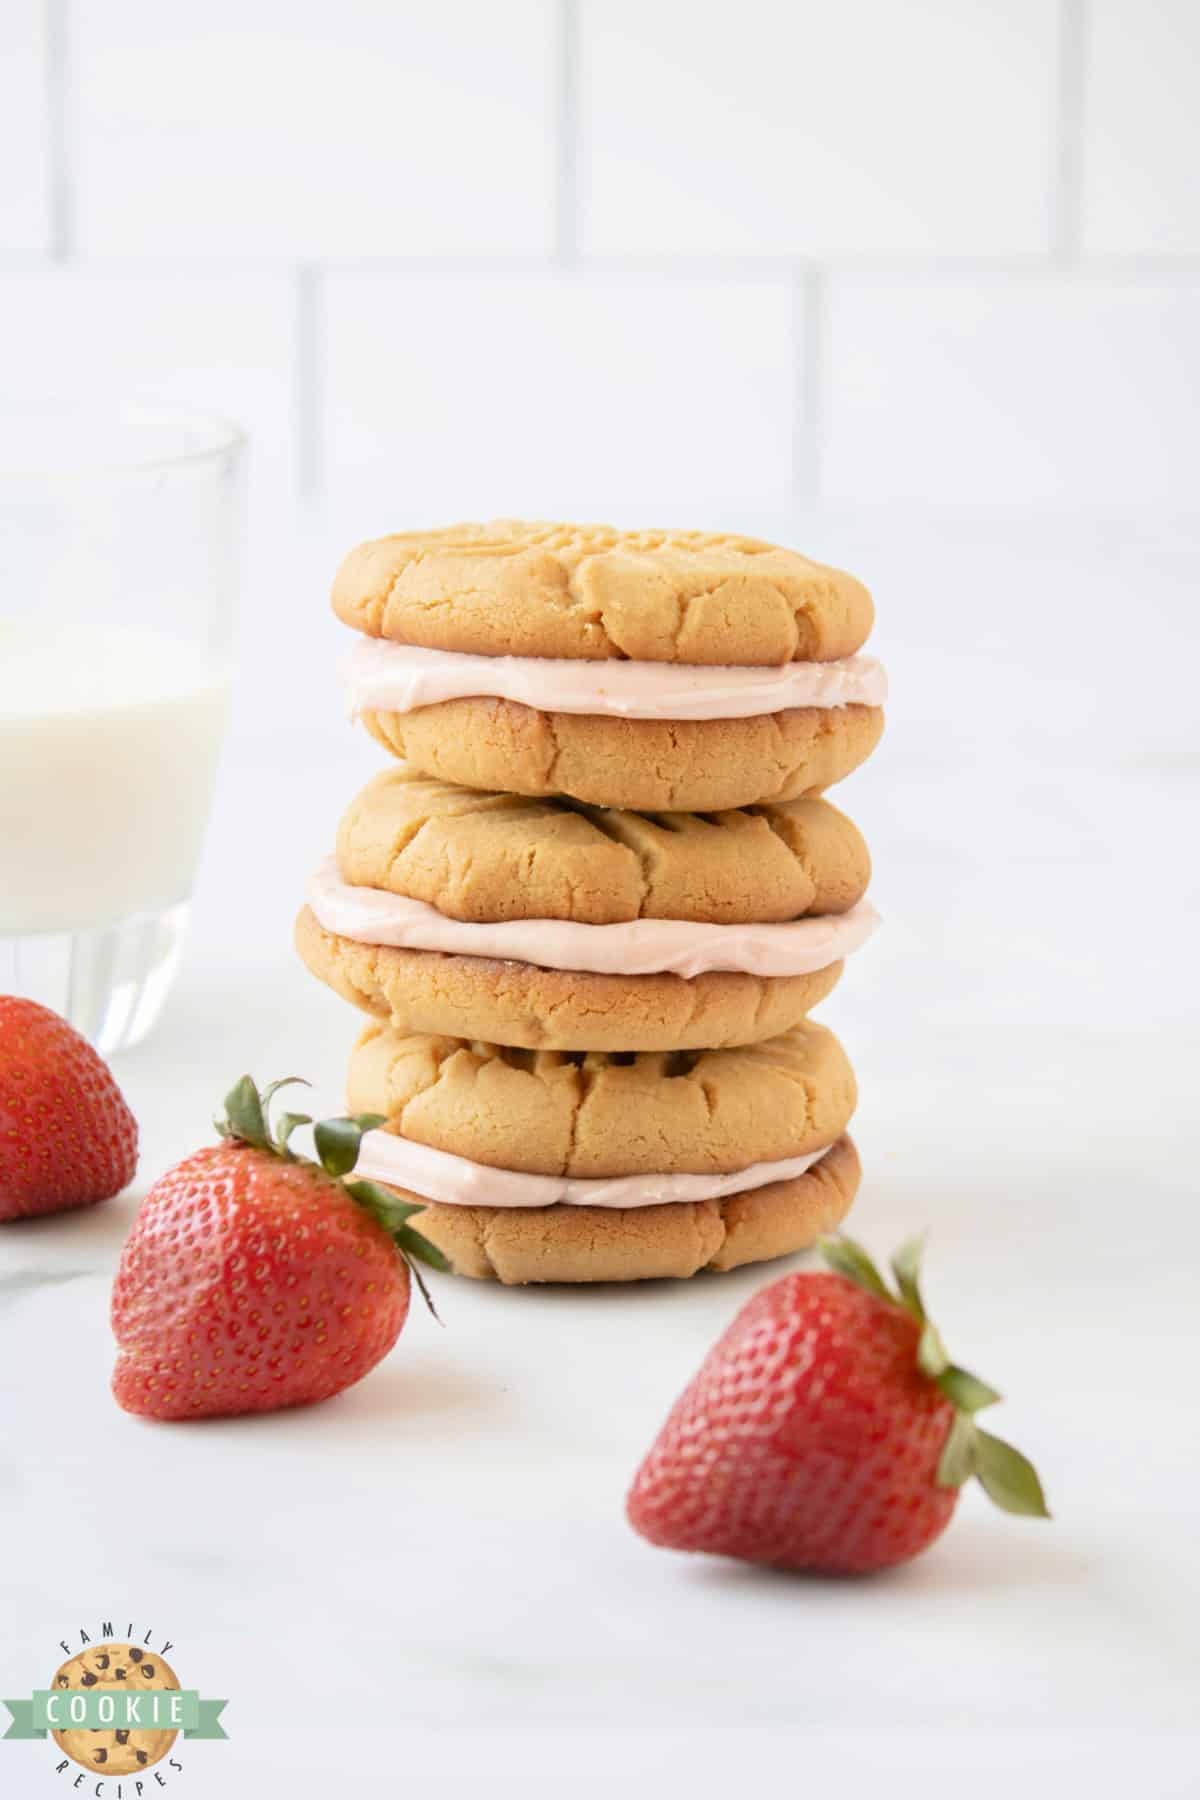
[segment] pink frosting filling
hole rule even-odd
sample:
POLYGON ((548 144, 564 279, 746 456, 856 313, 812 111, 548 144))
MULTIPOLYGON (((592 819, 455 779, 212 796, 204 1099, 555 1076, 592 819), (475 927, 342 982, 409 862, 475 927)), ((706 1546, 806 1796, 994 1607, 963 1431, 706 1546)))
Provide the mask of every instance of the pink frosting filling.
POLYGON ((691 665, 612 659, 598 661, 461 654, 360 637, 341 665, 342 682, 353 713, 369 710, 404 713, 449 700, 472 697, 498 697, 543 710, 636 719, 695 720, 752 717, 800 707, 834 708, 852 704, 883 705, 887 690, 886 674, 878 660, 862 654, 831 662, 795 662, 768 667, 691 665))
POLYGON ((332 934, 361 943, 514 961, 552 969, 632 976, 667 972, 691 979, 705 972, 727 970, 768 977, 810 974, 844 958, 863 944, 880 922, 875 909, 864 899, 844 914, 807 917, 790 922, 746 925, 658 919, 603 925, 544 919, 481 923, 452 920, 423 902, 373 888, 347 885, 340 877, 334 857, 323 861, 308 883, 306 898, 319 923, 332 934))
POLYGON ((824 1146, 808 1154, 772 1162, 761 1162, 728 1174, 653 1174, 608 1178, 575 1178, 539 1175, 490 1167, 381 1130, 372 1130, 364 1134, 354 1175, 405 1189, 425 1199, 443 1204, 530 1208, 561 1204, 621 1208, 714 1199, 800 1176, 824 1157, 830 1146, 824 1146))

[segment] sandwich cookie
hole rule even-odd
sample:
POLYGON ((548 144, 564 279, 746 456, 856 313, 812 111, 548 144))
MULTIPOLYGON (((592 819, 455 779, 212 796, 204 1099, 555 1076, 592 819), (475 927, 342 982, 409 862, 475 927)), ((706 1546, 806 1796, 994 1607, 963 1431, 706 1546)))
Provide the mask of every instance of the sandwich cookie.
POLYGON ((297 927, 296 944, 310 969, 345 997, 403 1030, 493 1040, 530 1049, 663 1050, 743 1043, 771 1037, 797 1023, 836 983, 844 957, 866 940, 877 918, 862 896, 870 873, 866 848, 852 823, 824 801, 808 800, 754 812, 649 817, 461 790, 417 778, 404 768, 377 777, 349 808, 338 835, 338 855, 314 873, 297 927))
POLYGON ((333 609, 362 636, 344 671, 349 705, 382 744, 423 772, 458 784, 534 796, 563 794, 595 806, 643 810, 706 811, 818 793, 852 771, 871 752, 882 730, 883 670, 858 653, 874 619, 870 595, 852 576, 755 539, 693 532, 618 532, 606 527, 501 523, 379 539, 350 553, 334 582, 333 609))
POLYGON ((837 1223, 851 1204, 859 1179, 857 1156, 844 1132, 857 1099, 853 1074, 836 1037, 810 1022, 768 1043, 736 1050, 664 1055, 564 1055, 367 1028, 352 1058, 347 1092, 351 1110, 382 1114, 388 1126, 364 1136, 358 1171, 422 1203, 421 1229, 446 1252, 458 1273, 505 1282, 626 1280, 728 1268, 801 1249, 837 1223))

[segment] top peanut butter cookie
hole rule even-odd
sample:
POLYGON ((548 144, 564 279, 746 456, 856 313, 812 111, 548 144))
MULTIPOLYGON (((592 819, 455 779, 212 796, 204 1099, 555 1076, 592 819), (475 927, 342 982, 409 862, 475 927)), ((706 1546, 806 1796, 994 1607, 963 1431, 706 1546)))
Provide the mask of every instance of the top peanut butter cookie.
POLYGON ((598 660, 618 658, 697 665, 773 666, 792 661, 826 662, 850 656, 863 645, 873 622, 873 604, 866 588, 847 573, 753 538, 689 531, 621 531, 605 526, 498 521, 381 538, 361 545, 346 557, 334 581, 333 608, 341 621, 370 636, 426 648, 472 654, 598 660))

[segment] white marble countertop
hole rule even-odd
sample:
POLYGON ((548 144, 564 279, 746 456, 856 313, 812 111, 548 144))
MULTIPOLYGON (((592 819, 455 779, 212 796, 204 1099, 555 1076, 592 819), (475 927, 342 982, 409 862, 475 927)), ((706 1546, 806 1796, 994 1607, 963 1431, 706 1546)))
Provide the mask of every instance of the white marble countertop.
MULTIPOLYGON (((338 719, 324 623, 281 632, 285 609, 318 607, 327 558, 302 598, 276 591, 248 629, 251 664, 223 774, 185 968, 156 1038, 116 1066, 143 1128, 142 1170, 130 1194, 92 1212, 5 1230, 0 1238, 0 1543, 4 1545, 0 1693, 21 1695, 50 1677, 63 1633, 116 1613, 172 1637, 184 1683, 228 1699, 229 1744, 187 1744, 179 1795, 477 1793, 713 1792, 835 1779, 842 1794, 1004 1793, 1196 1793, 1197 1432, 1194 1381, 1200 1231, 1196 1173, 1196 758, 1184 668, 1195 656, 1196 538, 1180 529, 1111 541, 1080 526, 1014 537, 1004 522, 933 530, 840 521, 817 542, 875 579, 895 693, 891 731, 874 762, 836 795, 869 834, 886 925, 823 1010, 857 1063, 865 1184, 851 1227, 881 1253, 914 1228, 929 1227, 928 1294, 953 1351, 1010 1396, 995 1423, 1039 1462, 1056 1516, 1051 1526, 1008 1520, 970 1491, 942 1544, 910 1567, 865 1584, 795 1580, 651 1550, 624 1525, 622 1494, 671 1401, 736 1307, 775 1270, 616 1290, 510 1291, 442 1280, 443 1330, 416 1308, 395 1352, 369 1380, 328 1406, 261 1419, 164 1428, 126 1418, 109 1399, 108 1285, 139 1196, 165 1165, 200 1145, 233 1077, 305 1073, 334 1110, 355 1018, 302 972, 287 943, 301 878, 377 754, 338 719), (291 635, 290 659, 272 680, 267 649, 291 635)), ((24 1799, 57 1790, 46 1745, 0 1747, 0 1792, 24 1799)))

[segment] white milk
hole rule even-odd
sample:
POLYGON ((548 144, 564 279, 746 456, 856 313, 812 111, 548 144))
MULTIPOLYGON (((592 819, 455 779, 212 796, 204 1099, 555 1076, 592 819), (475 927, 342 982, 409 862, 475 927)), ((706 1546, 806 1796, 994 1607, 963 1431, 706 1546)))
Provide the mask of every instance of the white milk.
POLYGON ((0 934, 59 932, 117 921, 134 913, 164 909, 188 897, 205 826, 229 691, 229 671, 208 662, 197 648, 148 632, 66 622, 58 626, 34 618, 0 617, 0 934))

